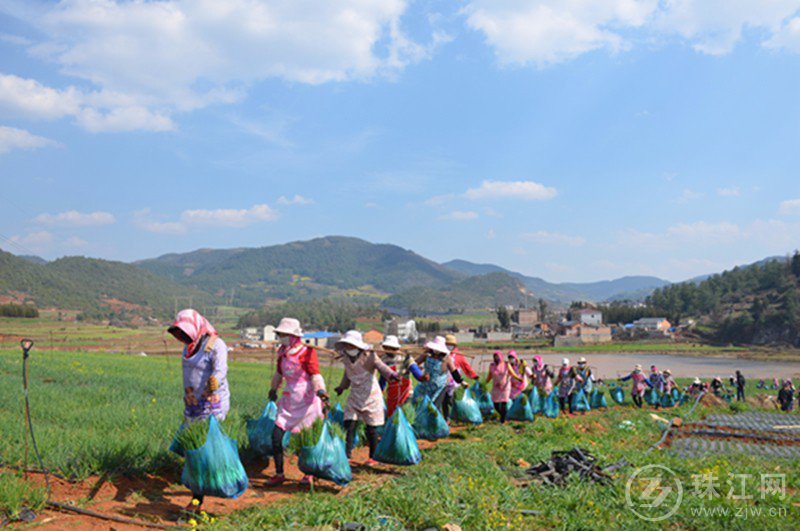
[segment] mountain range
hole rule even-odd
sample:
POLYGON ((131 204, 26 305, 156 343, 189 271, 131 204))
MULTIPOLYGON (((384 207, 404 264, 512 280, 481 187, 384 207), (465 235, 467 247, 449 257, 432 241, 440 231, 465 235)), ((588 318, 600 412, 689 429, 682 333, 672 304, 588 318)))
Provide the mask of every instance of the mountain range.
POLYGON ((315 239, 259 248, 203 249, 185 253, 172 253, 131 264, 80 257, 70 257, 48 262, 32 256, 18 257, 5 252, 0 257, 0 295, 32 300, 36 305, 98 311, 120 303, 151 308, 160 315, 171 312, 177 301, 192 297, 196 304, 258 307, 270 301, 300 301, 324 298, 343 298, 359 303, 380 304, 387 308, 434 312, 495 307, 499 304, 516 304, 541 298, 559 304, 577 300, 602 301, 627 298, 639 299, 669 282, 653 277, 630 277, 591 283, 551 283, 537 277, 531 277, 494 265, 455 260, 441 264, 395 245, 371 243, 357 238, 329 236, 315 239))

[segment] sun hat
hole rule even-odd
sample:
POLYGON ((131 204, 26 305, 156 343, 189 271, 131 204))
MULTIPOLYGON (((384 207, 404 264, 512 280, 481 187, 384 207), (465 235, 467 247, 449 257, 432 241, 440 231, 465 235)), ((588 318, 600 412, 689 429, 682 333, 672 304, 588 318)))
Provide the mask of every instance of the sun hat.
POLYGON ((457 346, 458 344, 456 337, 452 334, 447 334, 445 337, 445 341, 446 345, 450 345, 457 346))
POLYGON ((662 374, 671 375, 671 371, 669 369, 665 369, 662 374))
POLYGON ((381 345, 381 346, 385 348, 389 348, 400 349, 401 347, 397 336, 393 335, 387 335, 381 345))
POLYGON ((636 364, 635 366, 635 370, 637 370, 641 371, 642 368, 641 364, 636 364))
POLYGON ((293 336, 298 337, 302 337, 302 331, 299 320, 292 318, 286 317, 282 318, 278 326, 274 331, 277 334, 284 334, 293 336))
POLYGON ((569 364, 569 359, 567 358, 563 358, 562 361, 562 366, 568 366, 569 364))
POLYGON ((362 334, 356 330, 350 330, 345 333, 343 337, 336 342, 336 347, 343 345, 349 345, 357 348, 361 350, 369 350, 371 346, 363 341, 362 334))
POLYGON ((699 377, 695 377, 694 381, 692 382, 696 385, 700 385, 701 383, 701 381, 699 377))
POLYGON ((447 347, 445 338, 441 336, 436 336, 433 340, 426 343, 424 348, 443 354, 449 354, 447 347))
POLYGON ((586 364, 587 362, 586 358, 585 357, 581 357, 578 361, 578 364, 586 364))

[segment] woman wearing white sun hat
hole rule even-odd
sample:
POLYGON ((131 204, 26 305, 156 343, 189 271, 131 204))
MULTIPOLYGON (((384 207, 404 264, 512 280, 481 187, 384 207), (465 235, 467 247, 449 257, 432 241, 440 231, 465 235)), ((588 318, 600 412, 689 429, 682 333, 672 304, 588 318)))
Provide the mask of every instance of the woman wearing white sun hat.
POLYGON ((362 420, 366 426, 366 436, 369 448, 369 459, 366 464, 374 464, 373 457, 378 441, 377 429, 385 423, 382 393, 376 375, 376 370, 389 381, 396 381, 400 379, 397 373, 386 365, 363 339, 361 333, 355 330, 349 330, 336 344, 336 349, 343 355, 344 373, 341 382, 335 391, 340 396, 345 389, 350 388, 344 411, 344 422, 347 435, 346 453, 350 459, 354 442, 357 421, 362 420))
POLYGON ((447 347, 445 338, 437 335, 432 341, 428 341, 425 345, 424 362, 424 368, 428 380, 420 383, 415 390, 415 400, 420 399, 427 395, 437 408, 442 412, 446 394, 446 387, 450 376, 460 385, 464 381, 453 360, 447 347))
POLYGON ((400 374, 400 381, 388 382, 382 375, 379 383, 386 392, 387 418, 391 418, 396 408, 401 407, 410 396, 412 391, 412 382, 408 375, 410 374, 419 382, 426 378, 410 353, 402 353, 400 344, 397 336, 387 335, 381 345, 384 352, 382 359, 386 365, 400 374))
MULTIPOLYGON (((328 402, 324 379, 320 373, 316 350, 302 343, 302 331, 299 321, 293 318, 283 318, 275 330, 280 342, 275 372, 269 393, 269 399, 274 401, 278 399, 277 391, 285 379, 286 385, 283 395, 277 402, 277 415, 272 439, 276 474, 266 484, 271 486, 280 485, 285 481, 283 462, 283 438, 286 432, 298 432, 314 423, 316 419, 323 417, 323 401, 328 402)), ((311 482, 310 476, 303 478, 304 485, 311 482)))

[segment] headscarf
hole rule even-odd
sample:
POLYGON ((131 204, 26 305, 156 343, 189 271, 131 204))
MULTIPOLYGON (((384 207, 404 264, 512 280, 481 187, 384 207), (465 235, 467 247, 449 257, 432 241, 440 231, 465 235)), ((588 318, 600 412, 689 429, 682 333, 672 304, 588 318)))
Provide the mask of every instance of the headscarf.
POLYGON ((514 350, 510 350, 507 355, 509 357, 513 358, 516 363, 519 364, 519 359, 516 351, 514 350))
POLYGON ((496 365, 496 367, 501 369, 505 366, 506 362, 503 356, 503 355, 502 351, 497 350, 493 352, 493 357, 497 356, 499 360, 498 364, 493 360, 492 363, 496 365))
POLYGON ((179 329, 183 332, 192 340, 187 349, 187 355, 192 356, 199 345, 199 341, 206 335, 210 337, 214 337, 219 335, 213 326, 198 311, 191 309, 183 309, 177 315, 175 321, 172 326, 179 329))
POLYGON ((543 360, 542 360, 541 356, 537 355, 533 357, 533 359, 535 363, 535 368, 538 372, 539 371, 543 370, 544 366, 543 360))

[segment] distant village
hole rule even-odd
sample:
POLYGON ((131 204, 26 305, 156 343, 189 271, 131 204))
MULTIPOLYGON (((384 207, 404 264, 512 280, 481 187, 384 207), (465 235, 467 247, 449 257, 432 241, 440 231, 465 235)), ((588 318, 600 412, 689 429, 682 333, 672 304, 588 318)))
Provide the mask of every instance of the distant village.
MULTIPOLYGON (((407 344, 421 344, 436 335, 446 332, 455 336, 459 344, 504 343, 534 339, 549 340, 554 347, 565 347, 609 343, 613 341, 661 341, 673 339, 677 333, 691 329, 695 324, 690 319, 676 326, 663 317, 644 317, 629 323, 606 323, 602 311, 593 308, 571 309, 544 322, 537 309, 505 307, 511 317, 511 324, 504 329, 497 327, 487 330, 482 327, 466 329, 444 329, 425 332, 420 330, 417 320, 394 318, 385 320, 382 331, 374 328, 364 332, 365 342, 376 345, 383 341, 385 335, 394 335, 407 344)), ((251 327, 240 330, 241 346, 248 348, 265 348, 276 341, 273 324, 261 328, 251 327)), ((307 331, 302 338, 306 344, 330 349, 341 336, 341 331, 307 331)))

